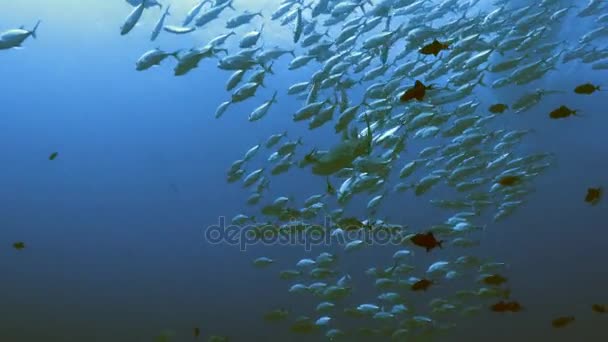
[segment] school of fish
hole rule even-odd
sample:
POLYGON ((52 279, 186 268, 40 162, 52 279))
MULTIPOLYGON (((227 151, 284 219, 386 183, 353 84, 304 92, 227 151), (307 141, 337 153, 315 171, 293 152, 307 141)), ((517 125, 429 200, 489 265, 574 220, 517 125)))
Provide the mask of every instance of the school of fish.
MULTIPOLYGON (((563 64, 578 61, 604 73, 608 68, 608 49, 597 43, 608 38, 608 5, 601 0, 591 0, 566 6, 560 0, 543 0, 519 8, 504 0, 482 8, 477 0, 283 0, 274 11, 242 11, 229 0, 204 0, 197 3, 176 26, 167 24, 171 6, 154 0, 126 0, 133 7, 119 31, 122 36, 130 33, 147 11, 161 11, 149 39, 155 41, 160 34, 185 35, 213 25, 222 25, 227 31, 202 46, 170 52, 156 48, 146 52, 134 63, 141 72, 171 60, 175 77, 197 71, 203 60, 212 59, 218 68, 229 72, 225 86, 227 97, 211 115, 220 118, 238 102, 252 103, 249 115, 242 115, 242 121, 255 122, 273 114, 273 106, 281 100, 301 103, 290 115, 295 123, 306 122, 310 130, 322 129, 337 136, 333 144, 308 142, 281 129, 265 141, 255 144, 227 169, 226 181, 239 184, 250 192, 244 201, 249 211, 233 216, 231 224, 249 227, 260 240, 269 237, 322 235, 333 243, 314 247, 317 256, 293 260, 262 256, 253 259, 253 267, 266 268, 286 267, 277 273, 290 295, 309 297, 311 306, 296 312, 281 308, 269 308, 262 316, 267 321, 286 321, 294 334, 322 333, 330 342, 358 335, 402 341, 422 336, 431 336, 453 328, 454 317, 490 312, 517 312, 528 309, 511 297, 507 265, 475 254, 482 232, 495 221, 504 220, 526 203, 527 195, 534 190, 534 180, 554 164, 555 156, 549 153, 522 154, 517 146, 535 130, 509 130, 504 117, 533 110, 544 98, 569 92, 581 96, 602 96, 601 85, 582 80, 568 88, 543 89, 532 86, 563 64), (381 219, 382 204, 395 201, 408 193, 441 209, 445 214, 422 228, 381 219), (305 171, 320 179, 322 185, 303 198, 269 195, 272 179, 291 172, 305 171), (394 248, 394 254, 384 265, 364 270, 366 277, 358 278, 341 271, 341 263, 366 248, 394 248), (274 89, 272 97, 259 101, 255 92, 270 85, 266 78, 277 77, 276 63, 279 59, 288 59, 287 70, 310 71, 309 77, 284 89, 274 89), (594 28, 575 41, 565 41, 551 33, 570 15, 593 23, 594 28), (283 27, 293 43, 290 47, 269 47, 262 38, 270 25, 283 27), (483 94, 505 86, 520 90, 521 96, 510 104, 487 100, 483 94), (376 246, 365 238, 381 231, 390 237, 391 245, 376 246), (378 296, 364 299, 356 290, 371 283, 378 296), (420 253, 437 256, 430 265, 415 261, 420 253), (452 293, 423 302, 437 287, 452 293), (460 250, 458 258, 446 258, 445 250, 460 250), (351 319, 358 323, 355 331, 342 323, 351 319), (434 198, 440 190, 451 197, 434 198), (449 283, 456 282, 465 288, 454 289, 449 283), (264 167, 252 167, 256 158, 264 167)), ((29 36, 35 38, 40 21, 30 31, 23 28, 0 33, 0 49, 18 48, 29 36)), ((593 206, 601 200, 602 186, 597 184, 581 184, 581 199, 593 206)), ((566 103, 546 114, 548 120, 569 120, 585 109, 571 109, 566 103)), ((573 315, 553 318, 551 325, 558 329, 575 322, 573 315)), ((605 304, 592 304, 593 312, 606 313, 605 304)), ((228 341, 227 336, 211 336, 212 341, 228 341)), ((14 248, 24 249, 24 242, 16 242, 14 248)), ((201 330, 195 327, 194 338, 198 338, 201 330)))

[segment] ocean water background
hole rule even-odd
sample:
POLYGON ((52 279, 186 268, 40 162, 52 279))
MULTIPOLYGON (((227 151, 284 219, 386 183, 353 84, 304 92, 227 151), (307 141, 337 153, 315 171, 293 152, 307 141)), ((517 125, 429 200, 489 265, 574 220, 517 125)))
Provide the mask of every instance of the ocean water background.
MULTIPOLYGON (((288 268, 305 254, 300 247, 252 247, 245 253, 233 246, 211 245, 204 240, 203 230, 223 216, 254 212, 243 204, 248 192, 225 181, 226 168, 249 148, 271 135, 288 129, 290 139, 304 134, 309 145, 326 146, 337 139, 330 126, 312 132, 290 119, 301 102, 286 96, 287 86, 307 79, 314 67, 269 76, 254 99, 230 108, 220 120, 214 118, 215 107, 230 96, 223 88, 230 73, 216 69, 214 59, 203 60, 200 67, 184 77, 173 77, 173 61, 145 72, 136 72, 134 62, 144 51, 157 46, 167 50, 200 46, 224 31, 223 22, 234 13, 228 11, 217 21, 189 36, 177 37, 163 32, 155 43, 148 41, 151 30, 161 12, 157 9, 147 10, 140 26, 123 38, 118 30, 131 8, 125 1, 77 0, 0 1, 0 31, 25 25, 29 29, 42 18, 37 40, 28 39, 21 50, 0 51, 0 145, 2 149, 0 181, 0 341, 150 341, 164 330, 176 331, 175 341, 191 341, 192 327, 199 326, 203 335, 227 335, 237 341, 298 341, 323 340, 322 335, 297 337, 288 332, 288 325, 264 323, 262 313, 278 307, 311 311, 315 305, 287 294, 288 282, 278 280, 276 270, 288 268), (250 124, 246 118, 251 109, 268 99, 278 89, 279 101, 262 121, 250 124), (251 267, 251 259, 265 255, 278 259, 278 265, 262 270, 251 267), (18 252, 10 246, 14 241, 24 241, 28 248, 18 252), (51 163, 47 157, 56 150, 60 156, 51 163)), ((607 341, 606 317, 590 311, 592 303, 608 303, 608 203, 590 207, 583 200, 587 187, 608 185, 607 93, 586 97, 570 93, 574 86, 587 82, 608 86, 606 73, 572 61, 532 85, 479 93, 485 105, 496 101, 510 103, 525 91, 536 87, 568 91, 567 95, 547 96, 540 105, 523 114, 507 113, 510 128, 533 128, 536 132, 525 139, 524 150, 556 153, 556 165, 537 179, 534 192, 523 207, 505 221, 489 225, 477 254, 509 263, 508 275, 514 295, 527 309, 519 314, 503 315, 488 312, 458 323, 458 328, 437 340, 454 341, 607 341), (562 104, 581 110, 581 117, 557 121, 547 119, 549 111, 562 104), (552 329, 550 320, 561 315, 576 315, 576 323, 565 329, 552 329)), ((385 200, 382 211, 390 221, 424 228, 440 211, 431 207, 425 197, 417 198, 410 193, 385 200)), ((271 179, 271 198, 290 194, 301 200, 324 189, 324 179, 311 178, 307 172, 297 171, 271 179)), ((357 257, 340 259, 343 271, 360 280, 366 267, 386 265, 395 249, 378 247, 362 251, 357 257)), ((570 16, 555 37, 574 40, 590 29, 586 21, 570 16)), ((267 30, 263 37, 266 45, 291 46, 290 30, 267 30)), ((235 8, 269 11, 278 1, 235 0, 235 8)), ((180 22, 195 0, 173 0, 171 23, 180 22)), ((436 260, 438 255, 418 253, 424 264, 436 260)), ((284 57, 273 69, 284 70, 290 58, 284 57)), ((457 256, 454 251, 444 250, 441 259, 457 256)), ((374 299, 372 287, 360 289, 374 299)))

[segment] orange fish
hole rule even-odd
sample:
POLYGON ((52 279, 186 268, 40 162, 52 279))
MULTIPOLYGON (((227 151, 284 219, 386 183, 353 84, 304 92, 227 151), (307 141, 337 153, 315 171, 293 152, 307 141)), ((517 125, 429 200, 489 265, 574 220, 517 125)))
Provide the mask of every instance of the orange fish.
POLYGON ((432 232, 425 233, 419 233, 409 239, 416 245, 425 248, 428 253, 433 249, 437 247, 442 248, 442 244, 443 240, 437 240, 432 232))
POLYGON ((418 101, 422 101, 424 98, 427 89, 432 89, 432 87, 430 86, 426 86, 421 82, 417 79, 414 86, 408 89, 401 95, 400 100, 402 102, 407 102, 412 100, 415 99, 418 101))
POLYGON ((592 309, 594 312, 601 313, 606 313, 608 311, 608 307, 607 309, 606 305, 598 304, 594 304, 592 305, 592 309))
POLYGON ((431 55, 437 56, 442 50, 446 50, 450 48, 448 43, 441 43, 436 39, 431 42, 431 43, 424 46, 420 49, 419 50, 420 53, 426 55, 431 55))
POLYGON ((506 302, 501 300, 497 303, 491 306, 490 309, 495 312, 518 312, 522 310, 522 306, 516 301, 514 301, 506 302))
POLYGON ((517 184, 521 181, 521 178, 518 176, 503 176, 505 177, 501 177, 497 182, 499 184, 503 186, 513 186, 517 184))
POLYGON ((573 91, 577 94, 590 95, 594 93, 596 91, 601 91, 600 86, 589 83, 585 83, 578 86, 573 91))
POLYGON ((483 278, 483 282, 486 284, 491 285, 500 285, 503 283, 507 282, 507 279, 498 274, 493 274, 483 278))
POLYGON ((416 291, 426 291, 434 282, 430 280, 425 279, 421 279, 413 284, 412 283, 411 290, 416 291))
POLYGON ((570 116, 576 116, 578 111, 574 110, 562 105, 558 108, 550 112, 549 117, 552 119, 561 119, 566 118, 570 116))
POLYGON ((495 113, 500 114, 507 110, 509 108, 508 105, 500 103, 496 103, 498 104, 491 105, 488 109, 491 113, 495 113))
POLYGON ((564 316, 556 318, 552 322, 552 326, 556 328, 561 328, 566 326, 574 322, 575 321, 575 317, 573 316, 564 316))
POLYGON ((585 201, 593 205, 597 204, 600 201, 602 193, 602 189, 598 187, 599 188, 588 188, 587 193, 585 197, 585 201))

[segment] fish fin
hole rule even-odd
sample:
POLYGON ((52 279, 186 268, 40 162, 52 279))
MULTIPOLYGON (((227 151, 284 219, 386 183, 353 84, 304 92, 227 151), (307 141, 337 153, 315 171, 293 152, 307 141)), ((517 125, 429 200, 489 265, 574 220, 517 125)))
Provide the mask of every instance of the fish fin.
POLYGON ((275 90, 275 91, 270 101, 270 103, 277 103, 277 100, 276 100, 278 93, 279 92, 275 90))
POLYGON ((267 68, 264 68, 266 72, 267 72, 274 75, 274 72, 272 68, 274 63, 272 61, 267 68))
POLYGON ((182 49, 181 49, 174 51, 175 52, 168 54, 179 60, 179 53, 181 53, 182 49))
POLYGON ((41 22, 41 20, 38 20, 38 21, 34 27, 31 32, 32 37, 36 39, 37 39, 37 30, 41 22))

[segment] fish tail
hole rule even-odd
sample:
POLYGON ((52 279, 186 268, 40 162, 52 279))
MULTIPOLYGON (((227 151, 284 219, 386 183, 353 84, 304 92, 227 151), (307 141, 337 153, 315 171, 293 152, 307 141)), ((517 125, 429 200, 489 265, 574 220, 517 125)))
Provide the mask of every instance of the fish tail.
POLYGON ((279 92, 275 90, 275 91, 270 101, 272 103, 277 103, 277 100, 276 100, 278 93, 279 92))
POLYGON ((31 36, 36 39, 37 37, 37 33, 36 33, 39 26, 41 22, 41 20, 38 20, 36 24, 32 30, 31 32, 31 36))
POLYGON ((172 53, 170 53, 170 55, 179 60, 179 53, 181 53, 182 49, 178 49, 180 50, 177 50, 172 53))
POLYGON ((443 245, 442 245, 444 241, 445 240, 439 240, 438 242, 437 240, 437 244, 440 249, 443 249, 443 245))
POLYGON ((230 1, 227 5, 227 7, 231 8, 232 10, 236 10, 234 7, 232 3, 232 0, 230 0, 230 1))
POLYGON ((483 81, 483 79, 485 75, 485 74, 486 73, 482 74, 477 83, 478 84, 482 86, 487 87, 487 86, 483 81))

